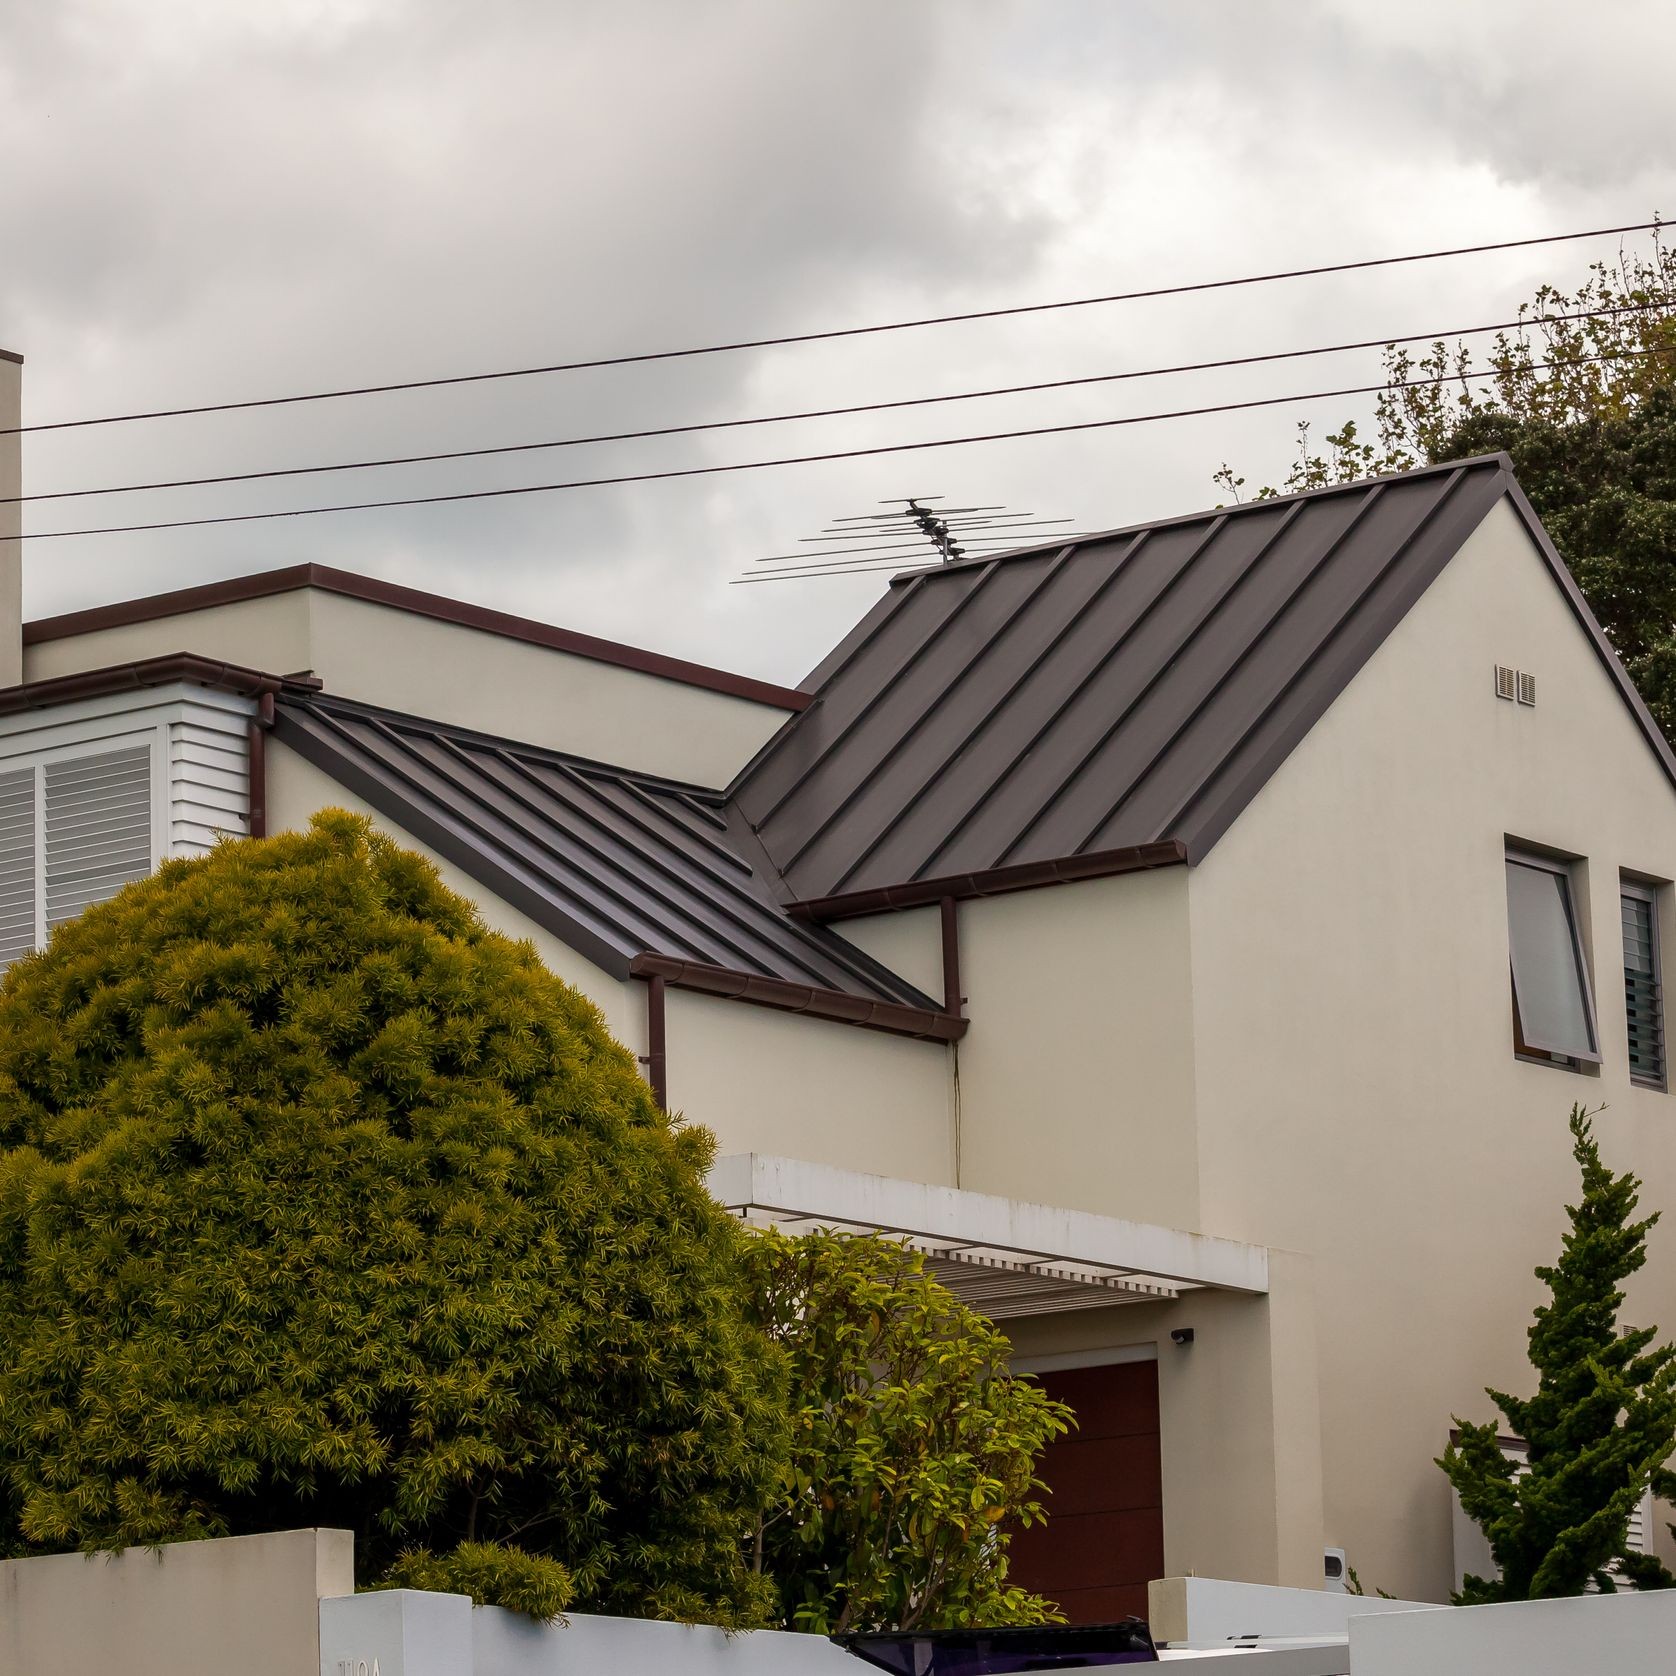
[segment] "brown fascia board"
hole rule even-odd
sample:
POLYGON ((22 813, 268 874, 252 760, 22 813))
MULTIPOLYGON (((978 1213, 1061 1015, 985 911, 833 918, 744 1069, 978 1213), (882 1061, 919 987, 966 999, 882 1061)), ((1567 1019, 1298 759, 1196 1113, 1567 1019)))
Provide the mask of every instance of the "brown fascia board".
POLYGON ((632 975, 646 978, 659 977, 672 987, 904 1036, 940 1042, 954 1042, 966 1034, 969 1020, 943 1012, 856 996, 852 994, 646 952, 631 962, 632 975))
POLYGON ((1189 857, 1184 843, 1171 839, 1136 846, 1008 866, 790 903, 787 911, 799 917, 825 921, 931 904, 945 899, 966 900, 1186 863, 1189 857))
POLYGON ((0 348, 0 359, 18 365, 24 364, 24 358, 22 354, 0 348))
POLYGON ((788 711, 801 711, 812 701, 809 693, 392 583, 316 564, 303 564, 36 620, 22 625, 23 643, 28 646, 220 606, 311 588, 512 639, 788 711))
POLYGON ((187 653, 174 653, 0 689, 0 716, 51 707, 78 700, 139 690, 184 681, 241 696, 258 697, 289 689, 319 690, 321 683, 313 678, 283 677, 187 653))

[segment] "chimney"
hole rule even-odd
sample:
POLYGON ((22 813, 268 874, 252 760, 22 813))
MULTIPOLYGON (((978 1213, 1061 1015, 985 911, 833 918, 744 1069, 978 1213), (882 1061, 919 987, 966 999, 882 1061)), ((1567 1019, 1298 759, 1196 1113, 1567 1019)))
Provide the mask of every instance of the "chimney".
POLYGON ((21 441, 21 383, 23 357, 0 348, 0 687, 20 685, 22 678, 21 605, 22 544, 21 539, 22 450, 21 441))

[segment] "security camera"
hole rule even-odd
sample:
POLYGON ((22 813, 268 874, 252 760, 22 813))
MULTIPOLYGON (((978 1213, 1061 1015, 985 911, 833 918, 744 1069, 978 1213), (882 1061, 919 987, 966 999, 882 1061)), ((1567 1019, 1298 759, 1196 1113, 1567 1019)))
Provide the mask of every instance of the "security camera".
POLYGON ((1194 1342, 1195 1334, 1194 1329, 1190 1327, 1171 1329, 1169 1337, 1176 1346, 1187 1346, 1194 1342))

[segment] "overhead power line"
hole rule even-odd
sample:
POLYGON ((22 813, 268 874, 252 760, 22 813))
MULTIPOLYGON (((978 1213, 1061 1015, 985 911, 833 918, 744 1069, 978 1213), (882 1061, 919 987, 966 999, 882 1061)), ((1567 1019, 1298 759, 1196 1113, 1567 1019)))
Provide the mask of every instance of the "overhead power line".
MULTIPOLYGON (((1126 416, 765 459, 621 474, 527 485, 380 500, 57 531, 29 532, 12 539, 31 541, 280 520, 344 512, 454 503, 747 472, 1042 436, 1115 428, 1182 418, 1376 394, 1389 389, 1420 388, 1456 382, 1460 375, 1452 373, 1430 378, 1299 393, 1126 416)), ((1660 349, 1608 352, 1567 360, 1567 366, 1607 360, 1639 358, 1668 352, 1660 349)), ((1554 363, 1538 362, 1531 365, 1531 371, 1548 370, 1554 363)))
POLYGON ((264 408, 674 360, 876 335, 931 327, 1208 292, 1232 288, 1647 231, 1657 231, 1663 224, 1656 219, 1646 222, 1379 257, 1099 295, 735 341, 482 372, 251 399, 47 422, 1 430, 0 435, 42 432, 264 408))
POLYGON ((446 462, 859 415, 1234 368, 1510 331, 1523 327, 1646 312, 1662 306, 1654 301, 1516 319, 1471 327, 1366 339, 1326 345, 997 387, 772 414, 484 447, 115 485, 42 492, 0 498, 0 505, 117 495, 446 462))

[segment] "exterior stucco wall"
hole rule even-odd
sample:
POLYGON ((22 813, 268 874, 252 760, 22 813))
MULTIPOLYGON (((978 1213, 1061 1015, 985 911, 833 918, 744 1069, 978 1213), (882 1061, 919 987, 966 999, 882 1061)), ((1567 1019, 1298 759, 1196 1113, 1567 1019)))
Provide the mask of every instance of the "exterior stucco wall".
POLYGON ((309 612, 310 590, 296 590, 266 598, 241 601, 150 621, 112 627, 26 646, 23 653, 24 680, 31 682, 178 652, 190 652, 274 674, 298 673, 313 667, 309 612))
POLYGON ((1541 1290, 1530 1269, 1555 1255, 1575 1178, 1564 1121, 1573 1101, 1608 1107, 1596 1122, 1606 1159, 1645 1177, 1644 1204, 1668 1212, 1630 1299, 1634 1318, 1676 1325, 1676 1102, 1629 1084, 1616 878, 1621 867, 1668 879, 1676 872, 1676 797, 1509 505, 1501 503, 1189 880, 1200 1186, 1205 1231, 1310 1253, 1315 1263, 1327 1543, 1344 1546, 1365 1580, 1410 1598, 1442 1598, 1451 1581, 1448 1485, 1432 1464, 1454 1415, 1493 1417, 1482 1387, 1530 1388, 1524 1330, 1541 1290), (1595 1077, 1513 1059, 1503 858, 1508 835, 1587 858, 1587 932, 1605 1063, 1595 1077), (1495 664, 1536 675, 1534 709, 1494 697, 1495 664))
POLYGON ((961 903, 961 971, 971 1029, 958 1045, 961 1187, 1193 1230, 1227 1233, 1201 1220, 1193 1117, 1193 1021, 1186 868, 1175 867, 961 903))
POLYGON ((323 591, 315 591, 313 609, 314 665, 331 692, 706 786, 724 787, 787 717, 783 710, 706 689, 323 591))
POLYGON ((939 1185, 953 1185, 952 1119, 949 1092, 949 1049, 937 1044, 672 989, 665 995, 669 1107, 715 1132, 719 1153, 763 1152, 939 1185))
POLYGON ((0 1671, 6 1676, 225 1676, 304 1676, 320 1669, 320 1601, 354 1594, 353 1535, 347 1531, 311 1529, 128 1549, 120 1554, 65 1554, 0 1562, 0 1671))
POLYGON ((35 680, 182 650, 279 674, 313 670, 334 694, 712 787, 724 787, 787 717, 776 707, 316 588, 303 589, 40 643, 25 651, 25 678, 35 680))
POLYGON ((1256 1583, 1319 1588, 1321 1579, 1322 1509, 1313 1273, 1309 1260, 1291 1253, 1269 1253, 1270 1293, 1260 1296, 1202 1290, 1185 1292, 1180 1299, 1003 1322, 1019 1358, 1054 1357, 1062 1367, 1128 1346, 1155 1346, 1158 1369, 1166 1576, 1196 1574, 1256 1583), (1194 1342, 1178 1347, 1169 1336, 1178 1328, 1193 1328, 1194 1342))
POLYGON ((941 910, 935 905, 833 921, 830 928, 937 1001, 942 999, 944 991, 941 910))

